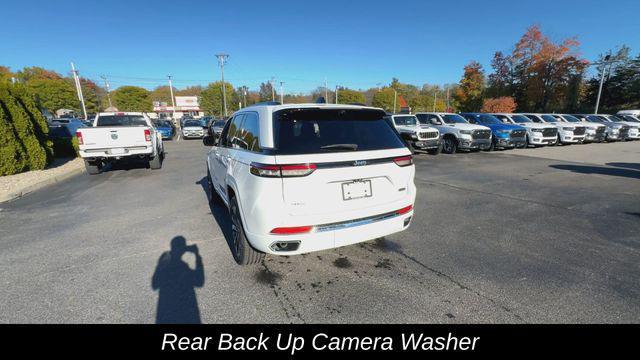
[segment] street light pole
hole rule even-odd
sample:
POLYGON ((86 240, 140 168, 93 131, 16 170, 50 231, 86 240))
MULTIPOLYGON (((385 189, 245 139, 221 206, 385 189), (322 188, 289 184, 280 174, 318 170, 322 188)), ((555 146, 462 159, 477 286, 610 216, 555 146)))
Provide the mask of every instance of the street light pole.
POLYGON ((396 89, 394 89, 394 90, 394 101, 393 112, 395 115, 396 111, 396 107, 397 93, 396 89))
POLYGON ((335 93, 335 104, 338 104, 338 94, 339 88, 336 84, 335 93))
POLYGON ((244 85, 242 89, 243 91, 243 102, 244 106, 242 107, 246 107, 247 106, 246 103, 247 87, 245 86, 244 85))
POLYGON ((284 104, 284 97, 283 86, 284 82, 282 81, 280 81, 280 103, 283 104, 284 104))
POLYGON ((272 97, 272 101, 275 102, 275 90, 274 85, 275 81, 275 77, 272 77, 271 79, 270 86, 271 84, 272 97))
POLYGON ((171 99, 172 107, 172 118, 174 122, 175 120, 175 104, 173 91, 172 80, 172 76, 167 74, 169 86, 171 99))
POLYGON ((110 96, 110 86, 107 77, 104 75, 101 76, 105 84, 106 92, 108 100, 108 103, 110 108, 113 107, 112 102, 110 96))
POLYGON ((222 94, 223 100, 223 112, 225 119, 227 116, 226 92, 226 90, 224 78, 224 66, 229 56, 230 55, 226 54, 221 53, 214 55, 217 57, 219 65, 221 69, 222 94))

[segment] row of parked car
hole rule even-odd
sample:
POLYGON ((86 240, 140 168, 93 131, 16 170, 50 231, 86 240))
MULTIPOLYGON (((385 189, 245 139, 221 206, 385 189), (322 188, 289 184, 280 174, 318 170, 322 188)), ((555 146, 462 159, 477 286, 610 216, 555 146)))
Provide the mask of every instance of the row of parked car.
POLYGON ((636 140, 640 139, 640 121, 637 116, 629 114, 608 115, 604 114, 551 114, 529 113, 516 114, 510 113, 463 113, 419 112, 415 114, 388 114, 386 118, 410 145, 412 149, 425 151, 437 155, 440 151, 451 154, 461 150, 488 150, 549 146, 601 142, 636 140))

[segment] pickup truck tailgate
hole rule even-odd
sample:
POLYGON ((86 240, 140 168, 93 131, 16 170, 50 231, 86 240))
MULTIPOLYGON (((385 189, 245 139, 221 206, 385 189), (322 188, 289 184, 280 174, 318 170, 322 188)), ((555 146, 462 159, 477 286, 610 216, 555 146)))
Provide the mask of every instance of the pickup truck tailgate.
POLYGON ((83 150, 121 148, 140 146, 147 146, 149 142, 146 141, 145 136, 145 130, 149 131, 147 127, 97 127, 93 128, 84 128, 77 130, 82 133, 83 145, 79 146, 83 150))

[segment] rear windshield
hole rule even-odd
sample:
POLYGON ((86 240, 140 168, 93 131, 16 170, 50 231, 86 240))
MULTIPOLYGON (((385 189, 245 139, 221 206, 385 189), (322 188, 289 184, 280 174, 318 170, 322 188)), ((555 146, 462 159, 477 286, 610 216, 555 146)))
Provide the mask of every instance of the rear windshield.
POLYGON ((369 109, 286 109, 274 113, 274 122, 275 146, 278 154, 302 154, 377 150, 399 148, 405 147, 404 143, 391 124, 384 119, 385 115, 384 111, 369 109))
POLYGON ((461 124, 466 124, 467 122, 462 116, 455 114, 447 114, 442 116, 443 119, 445 123, 450 124, 460 123, 461 124))
POLYGON ((189 120, 184 122, 183 127, 202 127, 202 123, 200 121, 194 120, 189 120))
POLYGON ((568 115, 564 114, 566 115, 562 115, 564 119, 568 121, 569 122, 582 122, 579 119, 571 115, 568 115))
POLYGON ((147 126, 146 120, 143 116, 139 115, 105 115, 98 118, 96 126, 108 127, 125 126, 147 126))

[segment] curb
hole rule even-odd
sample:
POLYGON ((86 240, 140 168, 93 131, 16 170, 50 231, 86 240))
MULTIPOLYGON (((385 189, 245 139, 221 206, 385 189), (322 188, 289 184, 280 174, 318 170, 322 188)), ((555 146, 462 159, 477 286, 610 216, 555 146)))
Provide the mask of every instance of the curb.
POLYGON ((22 197, 30 193, 45 187, 65 180, 73 176, 83 173, 85 170, 84 166, 70 170, 67 172, 31 185, 25 187, 14 192, 8 194, 0 195, 0 203, 8 202, 22 197))

